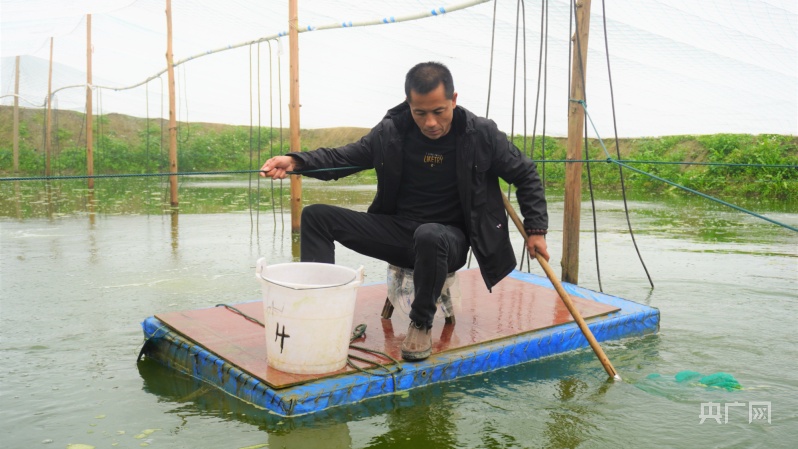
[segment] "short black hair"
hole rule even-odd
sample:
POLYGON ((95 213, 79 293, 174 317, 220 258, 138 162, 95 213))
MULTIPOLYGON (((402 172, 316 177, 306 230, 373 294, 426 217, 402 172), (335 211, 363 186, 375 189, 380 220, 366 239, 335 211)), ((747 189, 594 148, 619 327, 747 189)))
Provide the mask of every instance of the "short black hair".
POLYGON ((407 72, 405 83, 405 94, 409 101, 411 89, 420 94, 426 94, 437 88, 442 82, 444 86, 444 91, 446 99, 452 99, 454 92, 453 78, 450 71, 444 64, 437 62, 424 62, 416 65, 407 72))

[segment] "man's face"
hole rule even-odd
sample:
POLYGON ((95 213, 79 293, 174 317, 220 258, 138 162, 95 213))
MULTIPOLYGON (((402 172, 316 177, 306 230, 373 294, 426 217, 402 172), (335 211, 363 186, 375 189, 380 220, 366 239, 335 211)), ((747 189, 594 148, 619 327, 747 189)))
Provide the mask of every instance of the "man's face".
POLYGON ((444 136, 450 131, 453 119, 453 111, 456 106, 457 92, 453 94, 452 99, 447 99, 445 96, 444 86, 442 82, 437 88, 426 94, 420 94, 411 89, 409 98, 407 100, 410 107, 413 118, 423 135, 434 140, 444 136))

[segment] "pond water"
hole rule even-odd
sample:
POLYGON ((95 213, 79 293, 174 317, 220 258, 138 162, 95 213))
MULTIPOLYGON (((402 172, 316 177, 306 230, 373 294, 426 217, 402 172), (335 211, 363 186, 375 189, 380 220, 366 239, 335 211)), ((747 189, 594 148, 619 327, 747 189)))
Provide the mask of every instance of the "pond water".
MULTIPOLYGON (((136 362, 143 340, 140 321, 156 313, 256 300, 261 295, 254 274, 255 259, 264 255, 272 264, 297 260, 298 239, 291 235, 286 183, 279 185, 239 177, 182 178, 180 213, 173 213, 163 203, 168 196, 164 180, 98 180, 95 192, 88 192, 83 181, 0 183, 0 353, 5 361, 0 369, 0 430, 3 448, 61 447, 244 448, 339 448, 680 447, 793 447, 798 439, 798 350, 794 324, 798 316, 798 233, 704 200, 670 195, 632 198, 629 203, 635 236, 656 288, 651 289, 631 242, 622 203, 616 195, 602 195, 596 200, 601 288, 605 292, 661 309, 660 333, 601 345, 625 381, 611 384, 590 349, 438 385, 413 390, 309 416, 290 419, 274 416, 146 359, 136 362), (728 391, 675 380, 675 375, 687 369, 706 375, 723 371, 737 378, 743 389, 728 391)), ((365 211, 375 186, 316 182, 304 179, 304 203, 326 202, 365 211)), ((599 291, 590 203, 586 200, 582 220, 580 285, 599 291)), ((794 227, 798 226, 798 203, 747 201, 741 205, 794 227)), ((563 193, 550 191, 550 244, 553 266, 560 265, 563 193)), ((340 248, 337 263, 349 266, 365 265, 368 282, 385 282, 386 266, 340 248)))

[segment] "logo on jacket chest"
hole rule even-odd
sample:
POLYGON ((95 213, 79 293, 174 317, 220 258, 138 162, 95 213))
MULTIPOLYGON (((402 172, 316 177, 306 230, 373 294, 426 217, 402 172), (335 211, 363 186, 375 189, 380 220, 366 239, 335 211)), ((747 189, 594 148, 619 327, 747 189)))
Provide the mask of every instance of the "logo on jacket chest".
POLYGON ((444 158, 442 154, 430 153, 426 153, 423 158, 424 164, 428 164, 432 169, 435 165, 439 165, 443 163, 444 158))

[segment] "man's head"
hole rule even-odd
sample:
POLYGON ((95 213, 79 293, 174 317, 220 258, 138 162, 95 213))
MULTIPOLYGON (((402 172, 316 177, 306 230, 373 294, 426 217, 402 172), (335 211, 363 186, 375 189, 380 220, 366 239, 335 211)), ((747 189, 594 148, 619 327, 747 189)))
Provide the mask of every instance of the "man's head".
POLYGON ((457 94, 454 90, 453 82, 451 73, 445 65, 435 62, 425 62, 415 66, 406 74, 405 89, 406 95, 413 119, 423 134, 430 139, 437 139, 447 134, 451 129, 453 118, 453 112, 456 105, 457 94))

